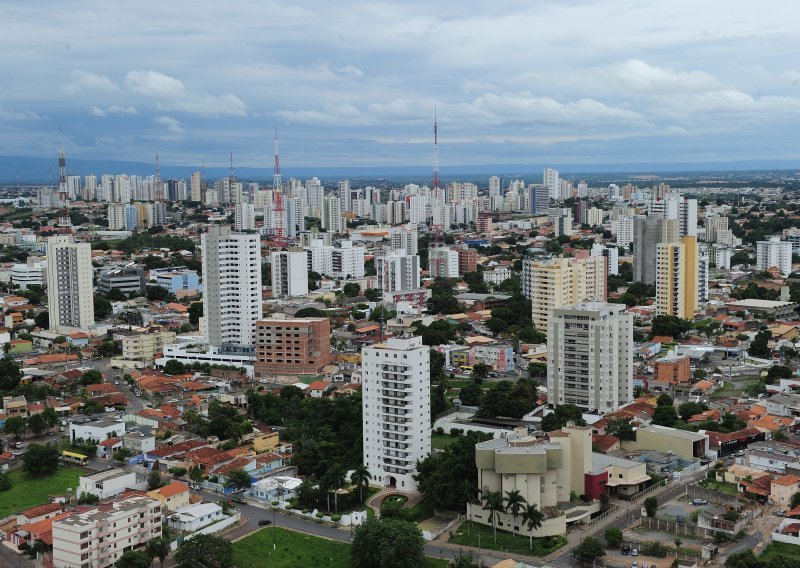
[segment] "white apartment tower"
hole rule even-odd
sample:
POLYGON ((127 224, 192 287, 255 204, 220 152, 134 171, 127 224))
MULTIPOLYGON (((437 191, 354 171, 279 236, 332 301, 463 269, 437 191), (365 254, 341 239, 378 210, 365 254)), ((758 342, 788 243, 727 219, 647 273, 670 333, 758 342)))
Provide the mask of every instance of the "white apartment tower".
POLYGON ((420 289, 420 267, 419 256, 406 254, 405 250, 401 249, 387 250, 381 255, 375 255, 375 265, 377 276, 377 288, 383 292, 387 292, 420 289))
POLYGON ((94 323, 93 270, 91 260, 91 247, 89 243, 75 243, 71 236, 52 236, 47 239, 47 273, 49 326, 51 330, 72 329, 88 330, 94 323))
POLYGON ((321 225, 323 230, 334 234, 342 232, 342 219, 341 214, 340 201, 338 197, 333 195, 322 198, 321 215, 321 225))
POLYGON ((543 185, 548 188, 550 198, 556 200, 561 199, 559 179, 559 173, 557 170, 549 168, 545 168, 543 174, 543 185))
POLYGON ((236 231, 250 231, 255 230, 255 209, 253 204, 244 202, 239 202, 235 204, 234 217, 234 227, 236 231))
POLYGON ((190 181, 190 199, 195 202, 202 202, 201 181, 201 172, 195 172, 191 174, 190 181))
POLYGON ((604 413, 613 411, 633 399, 633 316, 627 312, 624 305, 601 302, 590 302, 555 309, 548 322, 548 363, 547 380, 548 404, 551 408, 565 404, 574 404, 583 411, 604 413))
POLYGON ((305 251, 279 251, 271 253, 271 272, 273 297, 294 297, 308 295, 307 257, 305 251))
POLYGON ((255 322, 262 317, 260 245, 259 235, 252 233, 236 233, 228 226, 212 227, 201 237, 203 277, 205 289, 203 301, 206 342, 213 346, 231 345, 242 346, 253 346, 255 322))
POLYGON ((757 269, 763 271, 767 270, 776 266, 783 276, 788 276, 792 271, 792 243, 787 241, 781 241, 779 236, 772 236, 769 241, 757 241, 757 269))
POLYGON ((402 491, 416 491, 417 485, 413 478, 416 462, 430 454, 431 448, 430 425, 430 349, 423 345, 421 337, 412 337, 407 339, 391 338, 385 342, 362 349, 363 435, 364 463, 371 473, 373 483, 386 487, 393 487, 402 491))
POLYGON ((434 248, 429 250, 429 273, 432 278, 456 278, 459 276, 458 263, 458 251, 445 247, 434 248))

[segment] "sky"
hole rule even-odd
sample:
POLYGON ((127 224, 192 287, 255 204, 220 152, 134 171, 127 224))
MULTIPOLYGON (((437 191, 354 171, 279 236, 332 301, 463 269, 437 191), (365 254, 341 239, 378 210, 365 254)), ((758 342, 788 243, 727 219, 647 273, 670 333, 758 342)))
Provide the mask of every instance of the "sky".
POLYGON ((800 153, 800 4, 791 1, 673 0, 666 2, 616 0, 368 1, 157 1, 0 0, 0 156, 55 157, 61 128, 68 158, 152 161, 157 153, 163 163, 225 165, 233 152, 235 166, 271 167, 276 127, 279 132, 283 166, 357 166, 432 164, 434 112, 438 117, 441 164, 558 164, 726 161, 793 158, 800 153))

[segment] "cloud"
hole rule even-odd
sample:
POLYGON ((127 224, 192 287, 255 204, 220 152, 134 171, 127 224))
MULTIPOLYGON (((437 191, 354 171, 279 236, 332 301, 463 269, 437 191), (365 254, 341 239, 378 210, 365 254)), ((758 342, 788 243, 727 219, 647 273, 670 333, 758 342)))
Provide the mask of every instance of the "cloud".
POLYGON ((9 110, 0 108, 0 119, 7 120, 21 121, 28 120, 44 120, 45 117, 35 112, 26 110, 22 111, 14 110, 9 110))
POLYGON ((138 114, 137 109, 131 105, 124 106, 116 105, 112 105, 104 109, 96 106, 90 106, 89 111, 92 116, 102 117, 108 114, 128 114, 133 115, 138 114))
POLYGON ((191 96, 177 99, 170 101, 159 103, 159 108, 164 110, 179 111, 206 116, 219 116, 223 115, 234 116, 242 116, 246 115, 246 104, 236 96, 230 93, 217 96, 204 95, 202 96, 191 96))
POLYGON ((70 74, 70 82, 64 86, 64 92, 68 94, 73 95, 83 91, 113 91, 118 90, 118 86, 106 76, 101 74, 97 74, 81 70, 73 70, 70 74))
POLYGON ((703 71, 677 71, 668 67, 661 67, 653 66, 640 59, 632 59, 610 66, 607 70, 607 74, 615 83, 632 90, 644 93, 659 93, 689 91, 702 91, 719 88, 720 84, 715 77, 703 71))
POLYGON ((356 77, 364 77, 364 72, 356 66, 351 65, 347 65, 340 70, 342 73, 356 77))
POLYGON ((154 71, 148 71, 134 70, 128 72, 125 79, 125 83, 127 87, 136 92, 144 95, 154 97, 171 98, 184 96, 185 92, 185 88, 182 81, 161 73, 154 71))
POLYGON ((152 120, 157 124, 166 127, 167 131, 168 131, 166 135, 159 137, 163 140, 179 141, 183 140, 185 131, 181 122, 171 117, 165 116, 158 116, 152 120))

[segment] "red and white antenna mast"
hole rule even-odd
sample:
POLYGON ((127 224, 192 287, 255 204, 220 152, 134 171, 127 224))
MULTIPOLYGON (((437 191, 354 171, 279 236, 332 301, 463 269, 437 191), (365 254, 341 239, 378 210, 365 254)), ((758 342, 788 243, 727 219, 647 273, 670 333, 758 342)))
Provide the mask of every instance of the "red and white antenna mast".
POLYGON ((273 184, 274 205, 273 210, 273 233, 274 239, 279 247, 284 247, 284 225, 285 221, 284 216, 284 208, 282 190, 282 179, 280 169, 280 163, 278 145, 278 131, 276 127, 275 132, 275 150, 274 161, 273 184))

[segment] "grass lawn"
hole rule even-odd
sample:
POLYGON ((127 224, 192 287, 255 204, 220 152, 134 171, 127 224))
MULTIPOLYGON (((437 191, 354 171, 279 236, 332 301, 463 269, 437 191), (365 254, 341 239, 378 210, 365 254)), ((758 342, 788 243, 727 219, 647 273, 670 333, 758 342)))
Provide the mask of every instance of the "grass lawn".
POLYGON ((529 547, 529 537, 519 534, 514 534, 498 529, 496 543, 495 545, 492 527, 468 521, 460 526, 459 530, 450 537, 449 542, 454 544, 478 547, 480 540, 480 548, 498 550, 532 556, 544 556, 563 546, 567 542, 563 536, 554 537, 534 538, 532 551, 529 547))
POLYGON ((738 490, 736 484, 727 482, 720 482, 713 480, 705 479, 698 484, 705 488, 727 494, 733 496, 738 496, 738 490))
POLYGON ((408 511, 410 518, 413 522, 420 522, 434 516, 434 507, 424 499, 408 509, 408 511))
POLYGON ((458 438, 448 435, 450 434, 445 434, 441 435, 437 434, 432 434, 431 439, 431 445, 433 449, 443 450, 450 444, 458 438))
POLYGON ((792 544, 772 541, 765 549, 759 559, 766 563, 774 558, 782 559, 784 558, 795 558, 797 554, 797 546, 792 544))
MULTIPOLYGON (((300 568, 329 566, 334 567, 349 566, 350 547, 348 543, 328 540, 281 528, 267 527, 233 544, 234 553, 233 562, 235 566, 268 566, 272 568, 300 568), (273 537, 277 548, 273 551, 273 537)), ((443 568, 447 566, 447 561, 429 558, 425 568, 443 568)))
POLYGON ((20 469, 10 472, 8 476, 12 484, 12 489, 0 493, 0 518, 39 505, 47 503, 50 495, 63 495, 67 488, 78 489, 78 478, 87 472, 82 469, 62 466, 51 476, 40 478, 33 478, 20 469))

